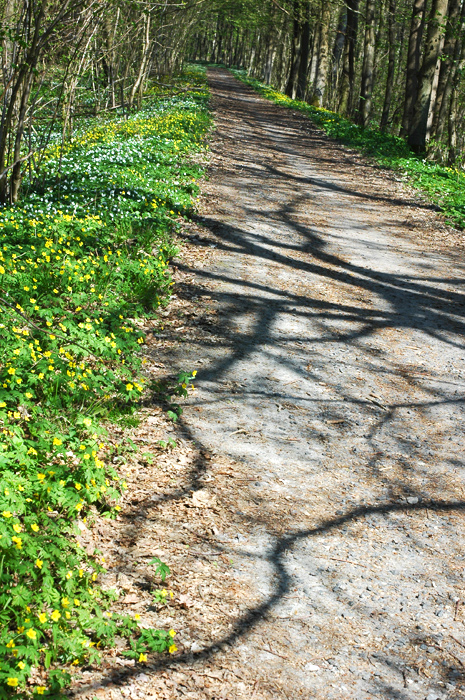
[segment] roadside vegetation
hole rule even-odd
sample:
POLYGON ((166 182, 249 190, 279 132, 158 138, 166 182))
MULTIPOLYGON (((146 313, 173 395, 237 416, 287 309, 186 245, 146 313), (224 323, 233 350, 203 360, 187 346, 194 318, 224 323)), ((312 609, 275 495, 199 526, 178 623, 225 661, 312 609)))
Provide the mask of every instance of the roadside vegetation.
MULTIPOLYGON (((107 609, 114 596, 99 589, 99 576, 105 565, 98 553, 90 557, 79 545, 77 522, 94 511, 112 518, 126 484, 112 463, 112 448, 106 438, 111 422, 135 410, 146 387, 140 350, 144 343, 143 322, 168 303, 172 283, 168 264, 176 249, 172 239, 180 217, 188 215, 197 192, 201 168, 189 159, 192 154, 201 151, 209 122, 205 78, 202 69, 194 69, 178 82, 185 92, 170 98, 150 96, 140 111, 124 115, 115 112, 81 122, 78 132, 65 145, 51 141, 44 155, 40 179, 23 180, 24 195, 19 202, 0 209, 0 436, 0 697, 55 696, 70 680, 66 666, 94 663, 101 649, 122 636, 128 639, 126 654, 142 664, 150 651, 175 651, 174 630, 140 630, 136 619, 111 614, 107 609)), ((181 396, 193 375, 185 371, 172 391, 181 396)), ((156 559, 152 570, 163 580, 168 569, 156 559)))
POLYGON ((300 100, 294 99, 249 76, 242 70, 230 69, 234 75, 257 91, 261 95, 277 104, 296 110, 304 114, 315 124, 324 130, 327 135, 343 144, 359 150, 374 159, 380 165, 400 172, 408 183, 424 191, 433 203, 439 207, 444 214, 448 222, 459 228, 465 228, 465 172, 462 168, 445 166, 431 161, 412 152, 405 139, 383 132, 375 128, 366 128, 332 111, 309 104, 300 100))

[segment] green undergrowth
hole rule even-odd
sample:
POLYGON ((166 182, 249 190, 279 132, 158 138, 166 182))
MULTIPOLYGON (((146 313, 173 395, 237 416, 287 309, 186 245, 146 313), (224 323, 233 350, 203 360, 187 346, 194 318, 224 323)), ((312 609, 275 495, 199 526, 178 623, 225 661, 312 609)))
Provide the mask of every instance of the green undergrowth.
MULTIPOLYGON (((112 463, 112 445, 107 438, 110 419, 136 410, 145 386, 141 348, 144 344, 143 321, 168 303, 172 282, 167 264, 176 250, 172 239, 179 217, 190 213, 202 170, 188 156, 204 149, 204 137, 209 127, 208 96, 204 74, 199 69, 188 77, 192 90, 178 97, 144 101, 144 109, 127 118, 120 116, 89 122, 61 152, 58 146, 50 145, 41 179, 25 184, 25 194, 20 204, 0 209, 0 610, 0 698, 43 696, 57 697, 70 680, 66 665, 96 663, 100 648, 113 644, 116 636, 128 638, 128 655, 142 663, 149 651, 175 650, 172 631, 139 629, 137 620, 107 612, 114 595, 99 588, 99 575, 104 569, 100 556, 86 554, 79 543, 77 522, 91 511, 113 515, 125 484, 112 463)), ((193 375, 186 371, 173 391, 181 396, 193 375)), ((163 579, 167 570, 157 566, 156 570, 163 579)))
POLYGON ((449 223, 460 228, 465 228, 465 172, 456 168, 446 167, 420 158, 412 152, 404 139, 383 133, 375 129, 365 129, 336 113, 325 109, 319 108, 298 100, 294 100, 255 79, 248 77, 245 71, 231 69, 233 74, 264 97, 278 104, 297 110, 307 116, 330 137, 343 144, 359 150, 374 159, 380 166, 400 171, 409 183, 425 192, 431 201, 442 210, 449 223))

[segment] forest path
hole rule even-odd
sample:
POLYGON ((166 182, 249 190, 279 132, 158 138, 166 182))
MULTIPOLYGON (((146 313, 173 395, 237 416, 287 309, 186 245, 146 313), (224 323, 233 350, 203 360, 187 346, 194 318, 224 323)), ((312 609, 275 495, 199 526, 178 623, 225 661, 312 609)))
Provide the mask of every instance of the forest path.
MULTIPOLYGON (((457 697, 465 651, 453 640, 465 641, 464 615, 456 603, 465 597, 464 520, 464 336, 463 251, 440 250, 427 243, 444 228, 429 207, 409 197, 393 177, 332 142, 303 117, 266 102, 224 70, 209 73, 216 125, 203 226, 209 233, 203 244, 218 246, 213 263, 194 271, 199 282, 210 290, 208 303, 220 318, 196 345, 182 344, 179 358, 189 367, 202 359, 197 396, 190 401, 198 411, 187 411, 186 422, 195 438, 214 455, 234 460, 254 481, 236 486, 236 509, 229 524, 238 534, 216 538, 233 556, 235 577, 247 583, 260 600, 244 617, 247 639, 234 648, 245 668, 275 684, 275 697, 342 698, 410 698, 457 697)), ((209 486, 218 499, 225 493, 211 465, 209 486)))
POLYGON ((343 700, 463 698, 465 653, 464 458, 464 258, 460 235, 449 232, 433 211, 388 174, 328 139, 305 118, 267 102, 221 69, 209 72, 216 129, 211 138, 211 163, 198 218, 189 226, 188 242, 176 263, 176 293, 167 313, 164 334, 149 337, 150 372, 173 367, 198 369, 198 384, 179 423, 170 429, 153 406, 145 408, 146 420, 132 438, 156 454, 156 440, 172 429, 179 447, 152 466, 137 455, 131 467, 126 505, 116 523, 100 523, 101 543, 109 565, 108 582, 127 592, 121 607, 141 614, 141 624, 176 628, 179 651, 174 657, 157 657, 141 671, 110 653, 98 677, 92 670, 78 697, 120 698, 273 699, 343 700), (173 604, 151 613, 147 562, 157 554, 172 568, 173 604))

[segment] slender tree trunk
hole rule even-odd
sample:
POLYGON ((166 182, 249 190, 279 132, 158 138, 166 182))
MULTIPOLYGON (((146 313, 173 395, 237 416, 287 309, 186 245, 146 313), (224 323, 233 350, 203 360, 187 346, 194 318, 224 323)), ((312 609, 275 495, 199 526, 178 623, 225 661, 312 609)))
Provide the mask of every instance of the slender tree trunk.
POLYGON ((310 19, 307 17, 302 27, 301 42, 301 48, 299 66, 297 81, 296 98, 301 100, 305 99, 307 83, 307 75, 309 62, 310 44, 311 33, 310 30, 310 19))
POLYGON ((395 24, 396 0, 389 0, 388 17, 388 34, 389 52, 388 67, 384 100, 383 109, 380 125, 381 131, 385 131, 388 123, 393 91, 395 68, 396 51, 395 40, 395 24))
MULTIPOLYGON (((438 58, 432 84, 431 94, 428 114, 426 130, 426 143, 430 140, 433 121, 434 112, 437 98, 437 94, 438 88, 441 63, 440 59, 438 58)), ((443 37, 441 37, 440 46, 440 54, 443 49, 443 37)))
POLYGON ((310 87, 310 91, 313 92, 316 77, 318 69, 319 57, 319 50, 321 35, 321 27, 319 23, 314 25, 312 38, 311 41, 311 56, 309 69, 308 74, 308 82, 310 87))
POLYGON ((285 94, 294 99, 296 91, 300 57, 301 45, 301 38, 302 30, 300 20, 298 15, 299 9, 299 5, 298 0, 294 0, 294 13, 293 28, 291 48, 291 53, 289 73, 285 94))
POLYGON ((430 109, 434 78, 443 38, 442 28, 448 5, 448 0, 433 0, 429 20, 423 60, 419 78, 418 96, 415 102, 411 127, 409 132, 408 143, 416 152, 424 152, 426 148, 428 118, 430 109))
POLYGON ((363 59, 361 89, 359 107, 358 122, 365 127, 368 125, 372 107, 372 98, 374 82, 375 46, 375 0, 366 0, 366 20, 364 46, 364 55, 363 59))
POLYGON ((342 73, 339 100, 339 110, 341 114, 346 115, 350 113, 352 103, 355 78, 355 46, 357 37, 358 23, 358 14, 359 0, 347 0, 347 24, 344 48, 342 73))
POLYGON ((457 91, 454 90, 451 96, 449 113, 448 118, 448 165, 451 166, 455 164, 457 159, 457 91))
POLYGON ((319 57, 314 86, 314 96, 312 102, 316 103, 320 106, 325 104, 326 91, 329 69, 329 53, 330 31, 330 25, 332 6, 325 0, 323 0, 321 13, 320 30, 319 57))
POLYGON ((341 59, 343 54, 347 24, 347 6, 344 4, 340 11, 335 40, 334 41, 332 56, 332 69, 330 73, 331 77, 331 103, 333 109, 334 107, 334 103, 337 93, 339 78, 341 72, 340 67, 341 59))
MULTIPOLYGON (((462 19, 460 16, 460 8, 461 0, 450 0, 449 5, 446 35, 443 50, 443 57, 440 64, 440 72, 438 82, 436 99, 431 129, 433 137, 436 138, 439 130, 439 118, 443 101, 449 97, 447 87, 451 82, 451 78, 454 72, 454 61, 457 44, 460 40, 461 33, 459 29, 463 29, 462 19)), ((462 8, 462 17, 465 16, 465 2, 462 8)))
POLYGON ((418 81, 421 55, 420 50, 424 28, 426 5, 426 0, 414 0, 410 29, 407 57, 406 77, 404 107, 402 122, 401 136, 405 136, 409 133, 413 116, 413 109, 417 98, 418 88, 418 81))
POLYGON ((146 74, 146 70, 151 51, 150 36, 151 18, 149 13, 147 12, 144 23, 143 38, 142 50, 138 73, 131 90, 129 98, 129 109, 132 109, 135 96, 143 85, 146 74))

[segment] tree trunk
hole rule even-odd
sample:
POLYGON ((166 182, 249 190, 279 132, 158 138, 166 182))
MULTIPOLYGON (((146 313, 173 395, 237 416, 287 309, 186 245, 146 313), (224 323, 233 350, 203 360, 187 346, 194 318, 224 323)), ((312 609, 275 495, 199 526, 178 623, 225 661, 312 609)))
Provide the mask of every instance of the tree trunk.
POLYGON ((339 103, 339 110, 341 114, 346 115, 350 113, 353 100, 353 93, 355 77, 355 48, 358 26, 358 14, 359 0, 347 0, 347 25, 345 39, 343 58, 342 76, 341 81, 339 103))
POLYGON ((453 90, 451 97, 448 122, 448 165, 451 166, 455 164, 457 159, 457 90, 453 90))
POLYGON ((418 154, 426 150, 428 117, 430 109, 433 83, 443 37, 442 26, 448 8, 448 0, 433 0, 429 20, 422 66, 420 71, 418 93, 414 106, 412 122, 409 133, 408 143, 418 154))
POLYGON ((301 45, 301 39, 302 29, 298 14, 298 0, 294 0, 294 11, 293 30, 291 48, 291 54, 288 80, 286 85, 285 94, 291 98, 295 98, 300 57, 301 45))
POLYGON ((320 106, 325 104, 326 90, 329 68, 329 51, 330 29, 330 24, 332 7, 327 0, 323 0, 321 13, 320 30, 319 57, 314 86, 314 94, 311 102, 320 106))
POLYGON ((364 44, 364 55, 363 59, 361 89, 359 107, 358 122, 365 128, 368 124, 372 107, 372 97, 374 81, 375 45, 375 0, 366 0, 366 20, 364 44))
MULTIPOLYGON (((436 99, 431 129, 433 137, 436 138, 439 130, 439 119, 443 100, 448 98, 447 89, 448 84, 450 85, 454 70, 454 60, 457 44, 460 40, 460 26, 462 22, 460 15, 460 0, 450 0, 449 5, 447 27, 443 50, 443 58, 440 65, 440 72, 438 82, 436 99)), ((465 16, 465 2, 462 8, 462 17, 465 16)))
POLYGON ((305 99, 307 83, 307 77, 309 60, 310 44, 310 22, 307 17, 302 27, 301 44, 300 59, 297 80, 296 99, 303 100, 305 99))
POLYGON ((146 76, 146 70, 151 52, 150 34, 151 18, 149 13, 147 12, 144 20, 143 39, 139 68, 138 73, 131 90, 129 98, 129 109, 132 109, 135 96, 143 86, 144 80, 146 76))
MULTIPOLYGON (((432 84, 430 102, 429 106, 426 130, 426 142, 430 141, 435 105, 436 105, 437 93, 438 88, 441 63, 440 59, 438 58, 432 84)), ((441 37, 440 46, 440 53, 442 52, 443 46, 443 37, 441 37)))
POLYGON ((396 49, 395 42, 395 24, 396 0, 389 0, 388 17, 388 32, 389 54, 385 94, 382 115, 380 125, 381 131, 385 131, 388 123, 393 91, 395 68, 396 49))
POLYGON ((344 4, 340 11, 335 40, 334 41, 332 56, 331 83, 330 87, 331 91, 331 103, 333 109, 334 107, 334 102, 337 92, 339 77, 341 72, 340 67, 341 59, 343 54, 345 39, 347 28, 347 6, 344 4))
POLYGON ((420 53, 421 44, 424 28, 426 5, 426 0, 414 0, 410 29, 407 58, 405 94, 401 134, 406 137, 410 130, 413 116, 413 109, 417 98, 418 88, 418 78, 421 54, 420 53))

